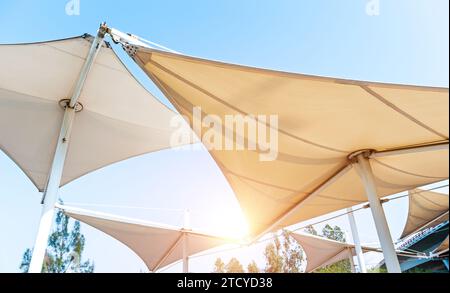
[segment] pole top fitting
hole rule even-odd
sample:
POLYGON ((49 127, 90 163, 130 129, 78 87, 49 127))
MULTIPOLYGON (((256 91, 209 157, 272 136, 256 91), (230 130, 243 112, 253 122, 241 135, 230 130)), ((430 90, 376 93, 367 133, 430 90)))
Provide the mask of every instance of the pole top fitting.
POLYGON ((98 32, 98 36, 102 38, 106 37, 105 36, 109 31, 109 29, 106 23, 107 22, 103 22, 102 24, 101 22, 98 32))
POLYGON ((76 113, 81 112, 84 108, 83 104, 82 104, 79 102, 76 103, 74 107, 71 107, 70 104, 70 99, 63 99, 59 101, 59 106, 63 109, 65 110, 67 108, 74 109, 76 113))
MULTIPOLYGON (((384 198, 386 199, 380 199, 380 204, 384 204, 391 201, 389 200, 391 199, 384 198)), ((367 209, 370 208, 370 203, 365 205, 364 204, 363 209, 367 209)))
POLYGON ((372 149, 366 149, 362 150, 356 151, 350 154, 347 158, 350 163, 357 163, 358 159, 358 156, 362 155, 363 157, 368 159, 369 157, 376 151, 372 149))

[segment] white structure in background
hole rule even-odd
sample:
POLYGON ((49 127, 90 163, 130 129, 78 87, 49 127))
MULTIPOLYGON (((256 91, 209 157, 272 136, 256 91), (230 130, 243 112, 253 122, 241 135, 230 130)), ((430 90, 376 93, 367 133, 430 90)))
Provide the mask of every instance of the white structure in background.
POLYGON ((359 272, 362 273, 367 273, 367 270, 365 261, 361 244, 357 227, 352 207, 347 209, 348 214, 348 218, 351 230, 353 242, 355 243, 355 250, 358 261, 359 272))
POLYGON ((44 195, 42 214, 29 272, 40 272, 54 215, 54 205, 58 198, 58 188, 88 173, 121 160, 171 147, 170 142, 173 131, 169 123, 177 114, 165 106, 147 91, 131 74, 108 44, 103 41, 107 28, 103 24, 95 38, 88 35, 67 39, 32 44, 0 45, 0 147, 23 171, 44 195))
MULTIPOLYGON (((397 246, 397 251, 398 255, 402 255, 409 258, 426 259, 432 257, 439 257, 448 252, 448 238, 443 240, 442 244, 426 256, 424 251, 409 250, 408 248, 414 243, 419 240, 429 233, 431 228, 432 229, 449 221, 449 198, 448 194, 443 194, 431 191, 418 189, 408 191, 409 208, 407 220, 404 229, 400 238, 400 242, 397 246)), ((386 263, 386 259, 378 264, 378 267, 386 263)))
POLYGON ((178 261, 183 261, 183 273, 189 272, 189 257, 199 253, 225 244, 229 244, 235 242, 234 240, 191 230, 188 228, 180 228, 116 216, 108 214, 64 206, 57 206, 67 215, 99 230, 109 235, 124 244, 136 253, 144 262, 151 272, 156 272, 165 267, 178 261))
POLYGON ((166 51, 145 47, 122 40, 124 48, 131 57, 147 74, 179 111, 192 120, 192 107, 200 107, 206 115, 216 115, 223 120, 225 115, 240 114, 277 114, 279 118, 279 154, 277 160, 263 163, 259 161, 259 151, 230 151, 214 150, 210 151, 233 189, 250 224, 251 234, 256 239, 267 233, 319 216, 369 201, 372 213, 389 272, 400 273, 400 268, 382 206, 379 199, 420 186, 448 179, 449 150, 448 139, 449 101, 448 88, 439 88, 379 83, 312 76, 254 68, 197 58, 166 51))

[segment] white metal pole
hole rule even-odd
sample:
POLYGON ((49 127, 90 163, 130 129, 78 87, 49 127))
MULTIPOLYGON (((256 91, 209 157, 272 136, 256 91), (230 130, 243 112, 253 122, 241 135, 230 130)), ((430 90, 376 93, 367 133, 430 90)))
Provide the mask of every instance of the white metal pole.
POLYGON ((367 273, 367 271, 364 257, 357 228, 352 208, 347 208, 348 214, 348 218, 351 230, 353 241, 355 245, 355 249, 358 261, 359 271, 361 273, 367 273))
POLYGON ((182 247, 183 253, 183 273, 188 273, 189 271, 189 265, 188 246, 188 233, 184 232, 182 245, 184 246, 182 247))
POLYGON ((73 94, 65 109, 64 117, 62 123, 57 145, 52 164, 46 189, 44 194, 42 211, 39 226, 32 257, 29 268, 29 273, 40 273, 42 269, 44 259, 46 252, 48 240, 52 225, 55 211, 53 210, 58 199, 58 193, 69 144, 71 131, 76 112, 76 106, 88 75, 96 57, 102 46, 106 30, 106 26, 102 25, 92 45, 76 84, 73 94))
POLYGON ((351 268, 351 273, 356 273, 354 260, 353 257, 352 249, 350 247, 348 250, 349 256, 349 260, 351 268))
POLYGON ((184 229, 182 245, 183 245, 182 249, 183 259, 183 273, 188 273, 189 271, 189 261, 188 244, 189 246, 188 240, 189 233, 185 231, 187 231, 191 229, 190 216, 190 210, 186 208, 184 215, 184 229))
POLYGON ((357 161, 354 165, 362 181, 369 201, 372 214, 381 246, 385 259, 386 266, 389 273, 401 273, 401 269, 387 222, 383 208, 378 197, 374 177, 368 156, 371 154, 361 153, 356 157, 357 161))

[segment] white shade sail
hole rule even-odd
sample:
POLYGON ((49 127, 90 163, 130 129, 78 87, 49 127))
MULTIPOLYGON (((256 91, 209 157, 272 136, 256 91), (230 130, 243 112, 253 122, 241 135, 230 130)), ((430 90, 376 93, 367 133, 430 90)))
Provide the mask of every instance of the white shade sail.
POLYGON ((406 237, 420 230, 437 225, 449 219, 448 210, 449 212, 449 197, 447 194, 443 194, 430 191, 427 191, 416 189, 409 192, 409 208, 407 221, 403 232, 401 238, 406 237))
MULTIPOLYGON (((0 149, 15 161, 41 192, 45 188, 59 133, 64 112, 62 99, 70 99, 72 92, 93 40, 91 36, 86 35, 69 39, 30 44, 0 45, 0 149)), ((76 116, 72 130, 70 145, 63 173, 61 186, 85 174, 110 164, 132 157, 170 147, 170 138, 173 130, 170 126, 170 121, 176 114, 157 100, 134 78, 107 43, 101 49, 87 79, 79 100, 83 108, 76 116)))
MULTIPOLYGON (((307 264, 305 272, 310 273, 316 270, 336 263, 343 260, 348 259, 356 255, 355 245, 336 241, 317 236, 301 233, 292 233, 291 235, 302 247, 305 252, 307 259, 307 264)), ((365 247, 363 247, 363 252, 376 251, 376 249, 365 247)))
MULTIPOLYGON (((378 196, 382 197, 448 178, 449 97, 447 88, 439 88, 388 84, 328 78, 253 68, 196 58, 138 46, 124 45, 127 51, 181 113, 187 116, 194 129, 193 106, 199 106, 204 115, 209 114, 223 122, 227 115, 278 115, 278 155, 275 161, 260 161, 261 150, 224 150, 225 141, 223 127, 211 129, 205 125, 195 130, 197 134, 214 131, 222 140, 222 149, 211 149, 211 153, 233 189, 248 220, 252 235, 256 236, 315 217, 362 203, 367 202, 363 186, 348 156, 360 150, 371 150, 371 162, 378 189, 378 196)), ((248 140, 250 135, 246 132, 243 137, 248 140)))
POLYGON ((187 255, 191 256, 224 244, 230 243, 233 240, 194 231, 175 227, 122 217, 70 207, 60 206, 64 213, 71 217, 97 229, 105 233, 126 245, 142 259, 150 271, 154 272, 183 258, 183 241, 187 241, 187 255))

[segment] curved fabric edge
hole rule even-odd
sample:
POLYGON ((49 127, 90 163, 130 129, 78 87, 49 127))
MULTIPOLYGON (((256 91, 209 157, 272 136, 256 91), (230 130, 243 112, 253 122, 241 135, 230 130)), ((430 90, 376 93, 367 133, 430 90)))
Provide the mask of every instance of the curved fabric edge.
POLYGON ((274 74, 286 77, 307 79, 312 80, 333 82, 343 84, 361 86, 374 86, 391 87, 395 88, 399 87, 419 90, 423 90, 441 92, 449 92, 449 88, 445 87, 441 87, 427 86, 407 84, 393 83, 377 82, 361 80, 356 80, 341 78, 335 78, 327 76, 323 76, 291 72, 279 70, 275 70, 262 67, 250 66, 241 64, 231 63, 223 61, 211 59, 207 59, 199 57, 160 50, 152 48, 139 47, 139 50, 145 51, 148 53, 160 53, 173 58, 184 58, 194 62, 211 62, 218 66, 230 66, 239 70, 252 72, 255 71, 259 72, 264 71, 268 73, 274 74))

